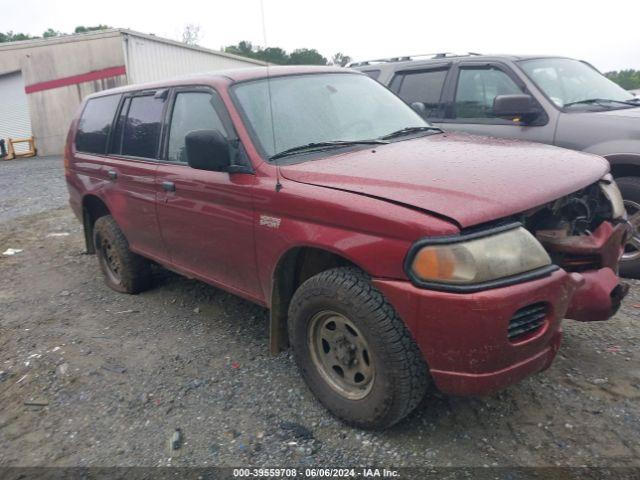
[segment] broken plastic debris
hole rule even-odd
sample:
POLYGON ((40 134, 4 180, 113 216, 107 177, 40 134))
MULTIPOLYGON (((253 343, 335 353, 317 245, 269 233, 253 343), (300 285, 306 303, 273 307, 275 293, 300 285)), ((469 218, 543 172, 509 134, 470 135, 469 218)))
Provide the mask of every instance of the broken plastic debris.
POLYGON ((68 236, 71 234, 68 232, 53 232, 46 235, 48 237, 63 237, 68 236))
POLYGON ((171 437, 170 442, 170 446, 171 450, 177 450, 181 448, 183 440, 182 433, 180 429, 176 428, 171 437))
POLYGON ((6 256, 12 256, 16 254, 20 253, 24 250, 20 249, 9 248, 2 253, 2 254, 6 256))

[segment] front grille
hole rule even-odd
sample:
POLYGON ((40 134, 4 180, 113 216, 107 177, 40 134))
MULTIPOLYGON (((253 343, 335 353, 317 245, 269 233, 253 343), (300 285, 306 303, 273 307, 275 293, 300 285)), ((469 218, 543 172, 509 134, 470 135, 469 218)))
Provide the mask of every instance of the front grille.
POLYGON ((546 312, 546 303, 540 302, 522 308, 517 311, 512 318, 509 324, 508 331, 508 339, 513 341, 525 335, 541 328, 544 323, 546 312))

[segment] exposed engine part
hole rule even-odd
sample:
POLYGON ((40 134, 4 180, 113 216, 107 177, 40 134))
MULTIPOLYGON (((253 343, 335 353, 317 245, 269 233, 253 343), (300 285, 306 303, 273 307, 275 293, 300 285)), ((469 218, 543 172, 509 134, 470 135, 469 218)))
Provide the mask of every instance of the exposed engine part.
POLYGON ((613 209, 611 201, 607 198, 598 182, 543 206, 525 215, 523 221, 525 226, 543 245, 551 257, 553 262, 568 271, 579 272, 598 269, 605 266, 616 265, 621 246, 626 240, 624 229, 621 225, 610 245, 601 244, 600 237, 606 238, 613 228, 613 224, 621 222, 613 220, 613 209), (609 224, 602 223, 609 220, 609 224))
POLYGON ((524 222, 526 228, 542 241, 546 238, 562 238, 567 236, 588 235, 592 232, 605 220, 611 220, 613 212, 611 204, 604 194, 599 184, 595 183, 583 189, 543 206, 525 217, 524 222))

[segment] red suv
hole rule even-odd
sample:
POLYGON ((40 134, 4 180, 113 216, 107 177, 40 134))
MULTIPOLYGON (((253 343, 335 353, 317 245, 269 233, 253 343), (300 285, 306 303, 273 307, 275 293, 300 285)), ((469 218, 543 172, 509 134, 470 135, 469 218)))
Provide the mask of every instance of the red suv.
POLYGON ((603 158, 549 146, 447 133, 430 125, 394 94, 362 73, 338 68, 276 67, 233 71, 105 91, 86 98, 70 128, 64 163, 72 208, 84 224, 87 251, 96 253, 108 286, 122 293, 139 293, 150 286, 150 262, 227 290, 271 309, 270 346, 274 353, 291 345, 305 381, 322 403, 339 418, 361 427, 380 428, 394 424, 416 408, 430 383, 449 394, 483 394, 505 387, 549 367, 560 345, 562 317, 585 321, 606 320, 615 312, 628 289, 617 277, 617 264, 630 231, 619 192, 603 158))

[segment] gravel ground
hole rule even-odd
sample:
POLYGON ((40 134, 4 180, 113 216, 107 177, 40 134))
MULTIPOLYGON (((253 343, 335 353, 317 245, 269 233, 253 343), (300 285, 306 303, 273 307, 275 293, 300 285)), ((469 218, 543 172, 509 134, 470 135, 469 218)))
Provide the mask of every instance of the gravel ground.
POLYGON ((62 171, 62 156, 49 156, 14 160, 8 161, 0 160, 0 224, 9 220, 30 214, 43 212, 52 208, 65 206, 67 201, 67 192, 62 171))
POLYGON ((555 364, 548 370, 498 394, 481 398, 446 397, 433 390, 412 417, 388 431, 372 433, 346 427, 326 412, 305 387, 288 352, 273 358, 267 350, 267 311, 207 285, 156 269, 153 289, 135 297, 115 293, 104 286, 95 257, 83 254, 82 228, 65 205, 66 193, 59 159, 33 159, 0 165, 0 252, 13 247, 24 251, 0 260, 0 466, 147 466, 170 465, 199 466, 343 466, 350 465, 409 466, 640 466, 640 284, 635 281, 620 313, 609 322, 592 324, 565 322, 565 340, 555 364))

